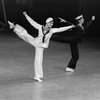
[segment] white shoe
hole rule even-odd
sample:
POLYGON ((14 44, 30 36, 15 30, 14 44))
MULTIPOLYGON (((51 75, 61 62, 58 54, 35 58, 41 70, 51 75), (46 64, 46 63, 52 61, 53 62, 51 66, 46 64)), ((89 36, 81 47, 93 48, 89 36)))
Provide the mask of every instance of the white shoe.
POLYGON ((68 72, 74 72, 74 69, 70 68, 67 67, 66 70, 68 72))
POLYGON ((42 80, 40 78, 36 77, 34 77, 34 79, 40 82, 42 82, 42 80))
POLYGON ((8 21, 8 22, 10 29, 13 29, 14 28, 14 24, 12 22, 8 21))

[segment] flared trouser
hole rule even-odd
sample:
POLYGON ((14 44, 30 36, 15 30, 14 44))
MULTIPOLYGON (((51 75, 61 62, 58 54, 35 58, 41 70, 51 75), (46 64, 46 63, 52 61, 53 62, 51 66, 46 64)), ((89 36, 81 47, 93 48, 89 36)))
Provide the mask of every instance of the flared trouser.
POLYGON ((68 67, 71 68, 75 69, 76 67, 77 62, 79 58, 79 51, 78 44, 76 43, 72 43, 71 45, 70 43, 71 55, 72 57, 68 64, 68 67))
POLYGON ((21 26, 17 24, 14 29, 14 32, 22 39, 35 47, 35 54, 34 65, 34 69, 35 77, 42 78, 43 78, 43 70, 42 66, 43 60, 43 54, 44 48, 42 46, 38 46, 37 42, 35 42, 35 38, 28 34, 26 30, 21 26))

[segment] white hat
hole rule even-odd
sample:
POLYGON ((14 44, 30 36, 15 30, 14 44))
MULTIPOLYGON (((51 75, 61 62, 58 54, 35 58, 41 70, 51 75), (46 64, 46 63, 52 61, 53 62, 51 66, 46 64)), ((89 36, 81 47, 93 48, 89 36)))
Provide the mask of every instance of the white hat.
POLYGON ((84 15, 81 15, 79 16, 74 19, 78 20, 84 17, 82 16, 84 15))
POLYGON ((48 19, 47 17, 46 23, 48 23, 54 20, 52 19, 54 18, 50 17, 48 19))

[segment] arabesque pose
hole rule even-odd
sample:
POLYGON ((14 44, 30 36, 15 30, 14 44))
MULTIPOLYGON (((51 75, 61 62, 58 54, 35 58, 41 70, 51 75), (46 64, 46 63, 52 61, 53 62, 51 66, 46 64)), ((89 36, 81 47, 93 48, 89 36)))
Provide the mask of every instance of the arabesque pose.
POLYGON ((31 18, 28 16, 26 12, 23 12, 24 15, 28 21, 32 26, 38 30, 38 36, 35 38, 33 37, 29 34, 28 33, 23 27, 17 24, 15 25, 9 21, 8 22, 11 30, 12 28, 14 32, 22 39, 30 44, 35 47, 35 55, 34 66, 34 70, 35 74, 34 79, 40 82, 42 81, 43 75, 43 70, 42 66, 43 60, 43 52, 45 48, 48 48, 50 40, 51 37, 53 33, 57 33, 60 32, 65 31, 67 30, 76 27, 73 25, 68 26, 57 28, 52 28, 53 24, 53 22, 54 22, 52 17, 47 18, 46 23, 45 25, 41 25, 39 24, 31 18))

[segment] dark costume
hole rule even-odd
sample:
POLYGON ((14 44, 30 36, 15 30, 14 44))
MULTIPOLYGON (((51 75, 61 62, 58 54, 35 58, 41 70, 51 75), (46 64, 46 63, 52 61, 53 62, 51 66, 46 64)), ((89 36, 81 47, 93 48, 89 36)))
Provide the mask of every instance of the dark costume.
POLYGON ((84 34, 88 33, 86 31, 88 27, 89 25, 90 27, 90 23, 91 24, 93 20, 90 20, 90 21, 85 24, 87 25, 83 25, 83 27, 76 25, 76 26, 73 30, 69 31, 71 32, 69 37, 67 39, 66 37, 66 42, 70 44, 71 55, 72 57, 67 66, 69 68, 75 69, 76 67, 77 62, 79 58, 79 52, 78 43, 81 43, 83 38, 84 38, 84 34))

